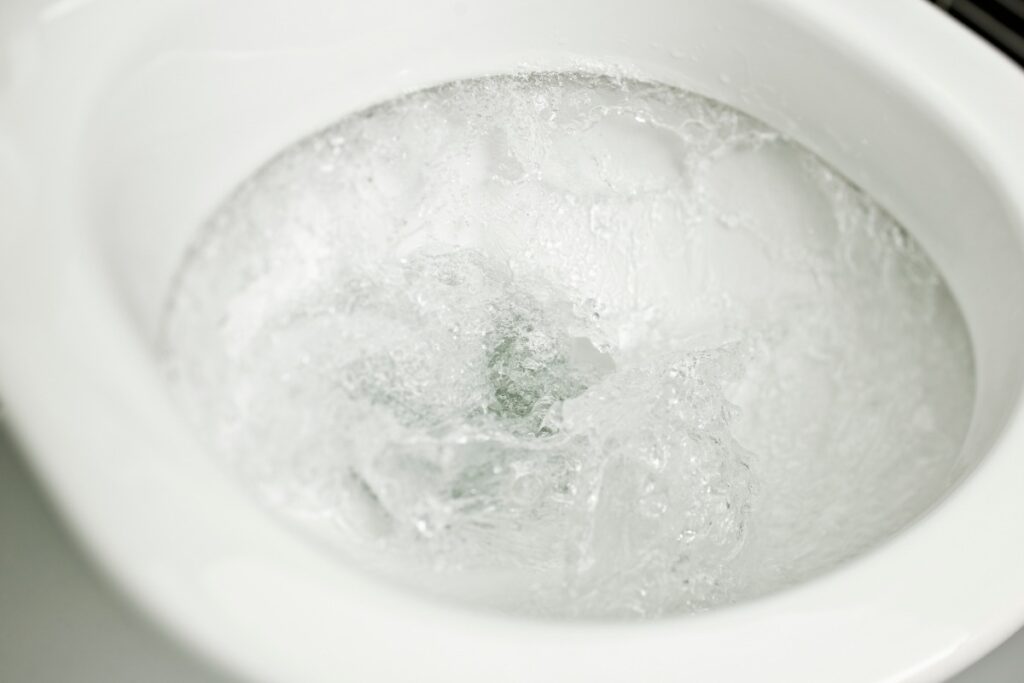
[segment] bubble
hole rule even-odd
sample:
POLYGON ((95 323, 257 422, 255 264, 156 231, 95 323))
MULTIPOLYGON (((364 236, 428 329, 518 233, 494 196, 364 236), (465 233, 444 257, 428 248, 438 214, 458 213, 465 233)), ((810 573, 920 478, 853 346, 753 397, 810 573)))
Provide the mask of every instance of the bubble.
POLYGON ((769 592, 827 569, 898 531, 949 489, 973 400, 973 372, 966 328, 948 288, 917 242, 883 208, 798 144, 732 108, 667 86, 587 73, 532 73, 455 82, 376 105, 288 148, 243 184, 212 216, 185 259, 167 304, 162 344, 174 392, 206 444, 269 505, 336 547, 348 560, 435 593, 514 612, 566 616, 650 616, 698 611, 769 592))

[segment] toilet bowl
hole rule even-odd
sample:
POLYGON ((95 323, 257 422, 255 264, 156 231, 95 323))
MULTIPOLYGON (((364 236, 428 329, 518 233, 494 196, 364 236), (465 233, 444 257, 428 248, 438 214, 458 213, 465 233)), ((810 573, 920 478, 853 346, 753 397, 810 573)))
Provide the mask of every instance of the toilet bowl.
POLYGON ((25 444, 30 463, 83 544, 136 602, 183 640, 240 676, 267 681, 414 680, 891 682, 940 681, 968 665, 1024 623, 1024 422, 1020 403, 1024 361, 1024 73, 921 0, 758 0, 456 1, 339 2, 335 0, 57 0, 16 5, 0 18, 0 384, 5 419, 25 444), (974 344, 977 384, 973 420, 963 448, 963 462, 981 461, 933 509, 890 541, 821 577, 764 598, 703 614, 640 622, 551 622, 480 612, 424 598, 357 571, 268 516, 203 452, 170 403, 157 362, 157 323, 172 276, 195 230, 229 190, 280 148, 351 111, 407 91, 454 79, 517 69, 616 68, 708 95, 757 116, 808 146, 883 203, 914 234, 944 273, 963 310, 974 344))

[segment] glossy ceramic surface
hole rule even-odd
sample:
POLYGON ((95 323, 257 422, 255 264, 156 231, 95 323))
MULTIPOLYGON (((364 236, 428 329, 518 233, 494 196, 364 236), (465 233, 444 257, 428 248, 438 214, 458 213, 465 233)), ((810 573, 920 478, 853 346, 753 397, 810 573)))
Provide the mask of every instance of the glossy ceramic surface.
POLYGON ((544 2, 397 0, 385 3, 324 0, 61 0, 3 15, 0 112, 0 382, 12 426, 27 446, 33 467, 70 524, 130 595, 184 639, 243 676, 272 681, 398 680, 445 681, 757 680, 777 683, 936 681, 964 667, 1024 623, 1024 426, 1019 399, 1024 362, 1024 79, 1013 65, 924 2, 783 0, 631 0, 544 2), (964 454, 986 453, 983 462, 943 503, 893 541, 822 578, 761 600, 699 616, 638 623, 558 623, 509 618, 436 603, 361 575, 271 519, 199 450, 169 404, 155 363, 154 326, 170 276, 193 230, 229 188, 277 149, 357 107, 427 84, 516 68, 571 68, 589 64, 612 65, 725 100, 793 134, 882 201, 920 240, 946 275, 965 312, 975 343, 979 394, 964 454))

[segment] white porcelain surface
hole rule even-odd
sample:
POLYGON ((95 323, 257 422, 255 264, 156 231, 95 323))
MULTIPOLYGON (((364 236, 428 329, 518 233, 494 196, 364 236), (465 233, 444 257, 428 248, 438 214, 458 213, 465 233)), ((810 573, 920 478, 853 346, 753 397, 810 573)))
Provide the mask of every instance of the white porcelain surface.
POLYGON ((351 0, 60 0, 0 19, 0 381, 11 424, 29 447, 32 466, 88 547, 141 605, 209 655, 253 679, 283 681, 387 680, 500 681, 743 680, 799 682, 936 681, 964 667, 1024 623, 1024 428, 1019 401, 1024 361, 1024 79, 1013 66, 926 4, 915 0, 583 0, 551 1, 351 0), (699 616, 640 623, 555 623, 478 613, 427 600, 363 576, 273 521, 197 448, 169 406, 154 361, 154 324, 171 273, 195 227, 229 188, 279 147, 357 107, 426 84, 522 66, 565 68, 588 63, 612 64, 730 102, 795 135, 880 199, 926 245, 962 303, 976 346, 979 398, 964 453, 989 452, 982 464, 947 500, 892 542, 821 579, 755 602, 699 616))
MULTIPOLYGON (((238 679, 193 656, 144 620, 84 559, 53 514, 0 423, 0 606, 0 681, 12 683, 59 682, 104 683, 240 683, 238 679)), ((1024 631, 1019 631, 1006 644, 947 683, 1019 683, 1024 666, 1024 631)))
POLYGON ((11 683, 223 683, 236 681, 174 644, 157 628, 145 620, 90 566, 53 515, 44 496, 29 475, 3 424, 0 412, 0 681, 11 683))

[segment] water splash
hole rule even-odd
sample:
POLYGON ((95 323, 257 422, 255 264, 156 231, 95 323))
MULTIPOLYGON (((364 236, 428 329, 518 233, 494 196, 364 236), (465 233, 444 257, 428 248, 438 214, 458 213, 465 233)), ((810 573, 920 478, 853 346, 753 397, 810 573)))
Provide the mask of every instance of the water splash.
POLYGON ((798 145, 732 108, 662 85, 582 73, 540 73, 457 82, 403 97, 355 114, 284 152, 243 185, 213 216, 183 266, 164 319, 167 363, 177 395, 209 444, 272 505, 339 545, 353 560, 436 592, 520 612, 566 615, 651 615, 698 610, 773 590, 828 568, 898 530, 946 491, 970 412, 974 379, 965 325, 939 274, 914 241, 878 205, 798 145))

